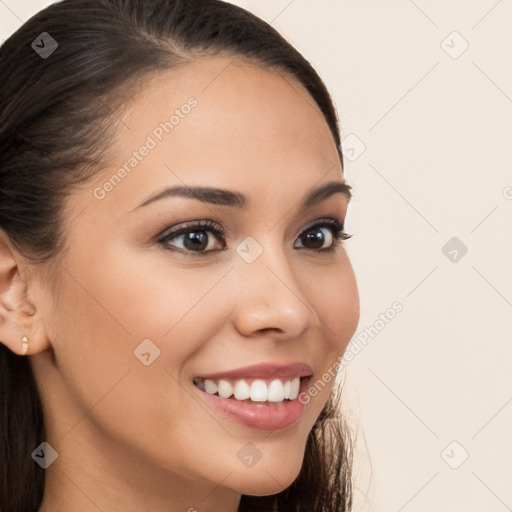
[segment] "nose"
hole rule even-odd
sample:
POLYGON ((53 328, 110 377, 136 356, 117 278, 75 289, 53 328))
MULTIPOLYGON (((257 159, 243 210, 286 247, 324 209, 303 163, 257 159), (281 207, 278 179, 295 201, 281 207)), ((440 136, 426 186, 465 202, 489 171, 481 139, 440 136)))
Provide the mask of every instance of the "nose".
POLYGON ((236 263, 233 278, 237 280, 238 286, 237 306, 234 321, 240 334, 248 337, 269 332, 281 339, 298 338, 308 329, 318 324, 319 318, 315 310, 308 301, 304 291, 314 286, 314 279, 308 283, 308 276, 303 276, 299 279, 299 271, 290 267, 290 263, 282 250, 265 247, 262 253, 252 264, 241 259, 236 263))

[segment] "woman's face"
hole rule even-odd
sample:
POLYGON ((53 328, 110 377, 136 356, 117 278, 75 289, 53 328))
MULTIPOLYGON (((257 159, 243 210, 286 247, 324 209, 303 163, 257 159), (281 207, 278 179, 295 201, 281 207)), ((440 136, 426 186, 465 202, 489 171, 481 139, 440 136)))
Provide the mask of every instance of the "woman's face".
POLYGON ((332 380, 302 407, 260 402, 261 407, 211 395, 194 385, 195 378, 242 369, 238 379, 228 379, 242 397, 246 386, 235 382, 245 375, 248 388, 260 374, 242 368, 254 365, 305 363, 312 371, 291 368, 261 375, 263 381, 282 380, 313 373, 309 383, 302 379, 302 390, 322 379, 344 351, 359 321, 359 299, 353 271, 342 241, 334 238, 336 221, 343 225, 349 202, 341 186, 317 195, 306 206, 302 203, 312 191, 331 182, 342 184, 343 177, 336 147, 326 121, 307 91, 291 77, 219 57, 162 73, 150 81, 122 114, 112 151, 116 156, 111 165, 70 196, 66 237, 68 249, 62 264, 58 292, 50 297, 48 288, 31 288, 50 348, 30 358, 44 399, 49 443, 60 453, 56 463, 46 471, 50 488, 52 471, 61 486, 66 482, 59 469, 97 506, 108 493, 134 504, 139 496, 156 506, 185 495, 180 506, 204 510, 203 504, 241 493, 259 495, 277 493, 293 482, 301 467, 307 437, 330 393, 332 380), (171 193, 154 196, 171 187, 200 187, 230 191, 187 197, 171 193), (169 234, 182 226, 202 224, 185 234, 169 234), (268 410, 287 406, 285 415, 268 410), (235 411, 232 416, 225 413, 226 401, 235 411))

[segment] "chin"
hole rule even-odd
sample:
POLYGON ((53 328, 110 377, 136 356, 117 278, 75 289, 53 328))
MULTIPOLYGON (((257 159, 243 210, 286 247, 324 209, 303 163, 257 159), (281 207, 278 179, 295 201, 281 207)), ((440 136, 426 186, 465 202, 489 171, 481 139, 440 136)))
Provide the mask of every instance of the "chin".
POLYGON ((276 464, 276 469, 271 471, 265 468, 252 474, 250 469, 247 476, 238 475, 231 483, 238 493, 249 495, 256 496, 266 496, 276 494, 284 490, 288 487, 295 481, 301 470, 301 466, 284 468, 276 464))

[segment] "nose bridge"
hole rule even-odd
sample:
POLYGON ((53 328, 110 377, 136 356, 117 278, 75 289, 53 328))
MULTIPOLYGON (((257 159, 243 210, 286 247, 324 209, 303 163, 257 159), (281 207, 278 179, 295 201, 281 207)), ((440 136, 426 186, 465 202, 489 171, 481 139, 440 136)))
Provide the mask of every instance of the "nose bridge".
POLYGON ((247 237, 237 248, 239 258, 235 270, 236 279, 240 279, 239 294, 238 321, 242 330, 249 331, 264 329, 277 329, 291 336, 297 336, 305 329, 318 319, 316 313, 312 308, 298 286, 296 274, 290 266, 290 262, 282 248, 282 244, 268 236, 261 244, 251 237, 247 237))

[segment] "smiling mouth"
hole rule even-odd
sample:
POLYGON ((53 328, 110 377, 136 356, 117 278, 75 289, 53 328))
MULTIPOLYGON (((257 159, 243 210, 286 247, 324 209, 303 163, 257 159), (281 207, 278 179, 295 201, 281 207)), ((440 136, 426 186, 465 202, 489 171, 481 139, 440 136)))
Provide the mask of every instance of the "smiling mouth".
POLYGON ((246 403, 260 405, 277 405, 289 402, 297 398, 301 385, 301 381, 309 380, 312 375, 304 377, 265 379, 249 378, 233 380, 234 379, 205 379, 198 377, 194 378, 193 382, 195 386, 209 394, 229 400, 233 400, 246 403))

